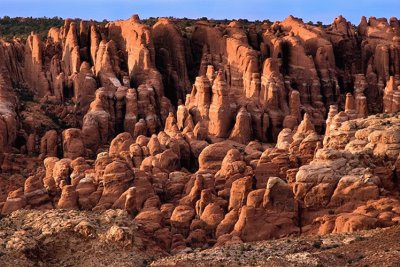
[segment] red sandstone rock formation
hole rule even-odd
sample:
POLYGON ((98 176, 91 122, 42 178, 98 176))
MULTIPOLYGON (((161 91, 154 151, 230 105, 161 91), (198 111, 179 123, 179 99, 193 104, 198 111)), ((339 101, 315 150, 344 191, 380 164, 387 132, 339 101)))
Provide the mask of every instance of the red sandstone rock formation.
POLYGON ((188 74, 186 55, 186 49, 188 49, 186 41, 180 33, 180 29, 171 20, 162 17, 152 28, 152 32, 156 51, 156 64, 157 68, 162 74, 165 87, 165 94, 176 104, 178 100, 183 101, 186 95, 191 87, 188 74))
POLYGON ((293 17, 271 24, 247 26, 235 21, 225 25, 201 21, 192 26, 183 28, 175 20, 161 19, 152 27, 145 26, 136 15, 128 20, 112 22, 104 26, 82 22, 78 32, 76 23, 69 19, 61 29, 52 28, 44 42, 34 33, 29 36, 24 46, 18 39, 8 43, 0 39, 0 170, 6 174, 17 172, 26 179, 24 184, 1 190, 0 207, 2 215, 24 208, 46 209, 52 208, 94 210, 125 209, 148 237, 159 242, 166 251, 176 253, 193 248, 282 237, 300 233, 319 233, 346 232, 397 224, 400 220, 398 185, 400 154, 399 120, 396 114, 367 115, 371 113, 395 113, 400 110, 399 85, 400 69, 399 65, 400 31, 397 19, 362 19, 357 31, 342 17, 336 18, 332 25, 325 28, 309 25, 293 17), (41 104, 34 105, 25 99, 23 93, 31 93, 41 104))

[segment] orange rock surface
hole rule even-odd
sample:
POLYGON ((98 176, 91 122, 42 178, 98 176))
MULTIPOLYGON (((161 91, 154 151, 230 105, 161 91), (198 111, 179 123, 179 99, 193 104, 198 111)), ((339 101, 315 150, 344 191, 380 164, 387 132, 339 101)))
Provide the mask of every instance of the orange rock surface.
MULTIPOLYGON (((341 15, 330 25, 319 27, 290 16, 283 21, 271 24, 234 21, 227 24, 200 21, 183 27, 179 20, 161 18, 150 27, 136 15, 129 19, 111 22, 105 25, 82 21, 79 26, 72 20, 66 20, 63 27, 50 29, 46 41, 33 32, 24 43, 19 38, 8 42, 0 40, 0 211, 4 216, 20 209, 54 209, 103 211, 123 208, 151 243, 156 241, 166 253, 176 253, 226 244, 255 241, 304 234, 342 233, 391 226, 400 223, 399 177, 400 173, 400 30, 398 21, 363 17, 357 29, 341 15)), ((108 233, 109 238, 124 238, 123 226, 108 233)))

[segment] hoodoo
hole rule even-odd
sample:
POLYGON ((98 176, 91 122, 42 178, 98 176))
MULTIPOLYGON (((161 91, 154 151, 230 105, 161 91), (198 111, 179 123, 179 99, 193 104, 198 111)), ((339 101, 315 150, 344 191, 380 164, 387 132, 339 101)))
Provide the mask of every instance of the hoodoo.
MULTIPOLYGON (((0 39, 0 214, 0 265, 8 266, 12 255, 21 255, 22 265, 70 264, 72 259, 52 260, 57 249, 68 249, 70 254, 88 252, 95 248, 107 252, 111 247, 127 258, 126 251, 146 251, 146 257, 185 253, 202 249, 282 238, 314 238, 318 235, 337 234, 331 239, 300 250, 314 251, 322 246, 327 249, 342 247, 335 243, 347 233, 390 227, 388 231, 399 231, 396 225, 400 224, 400 55, 400 22, 396 19, 362 18, 358 28, 339 15, 331 25, 313 25, 291 16, 282 21, 270 22, 184 20, 165 18, 142 20, 136 15, 129 19, 106 23, 66 20, 63 26, 50 28, 46 39, 33 32, 26 38, 0 39), (71 244, 91 243, 88 248, 78 244, 74 249, 66 240, 73 240, 71 244), (41 236, 27 237, 35 231, 41 232, 41 236)), ((311 253, 305 252, 268 264, 273 265, 297 265, 293 262, 311 253)), ((96 259, 89 262, 74 258, 80 264, 96 265, 96 259)), ((320 262, 309 259, 310 266, 319 266, 320 262)), ((170 266, 155 262, 155 266, 170 266)))

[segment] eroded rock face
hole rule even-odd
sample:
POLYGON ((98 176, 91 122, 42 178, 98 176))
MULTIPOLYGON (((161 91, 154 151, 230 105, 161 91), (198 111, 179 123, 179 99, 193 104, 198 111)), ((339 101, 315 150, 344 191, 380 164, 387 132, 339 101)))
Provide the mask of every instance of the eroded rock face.
POLYGON ((22 70, 18 69, 18 64, 17 59, 12 59, 12 55, 16 58, 20 44, 16 43, 16 47, 14 49, 11 45, 1 40, 0 41, 0 101, 0 162, 3 157, 3 153, 9 150, 14 143, 17 136, 18 122, 16 114, 17 103, 18 103, 12 87, 14 81, 22 78, 22 70))
POLYGON ((74 159, 78 157, 85 156, 86 156, 86 152, 85 149, 82 135, 82 131, 80 129, 76 129, 70 128, 72 129, 68 129, 63 132, 63 145, 64 157, 67 158, 74 159))
POLYGON ((33 91, 37 93, 39 98, 45 97, 50 94, 50 90, 48 82, 46 78, 43 66, 44 64, 43 60, 44 56, 44 45, 40 39, 39 35, 32 33, 28 38, 25 47, 25 56, 24 77, 29 86, 33 91))
POLYGON ((239 143, 246 144, 250 142, 252 134, 251 129, 252 129, 251 124, 251 116, 247 111, 245 108, 241 108, 241 109, 238 113, 236 118, 236 122, 231 134, 230 139, 235 141, 239 143))
POLYGON ((129 168, 126 163, 119 161, 114 161, 107 165, 104 170, 103 179, 104 188, 100 199, 95 209, 99 209, 98 210, 111 208, 111 207, 130 186, 133 185, 134 176, 132 172, 129 168))
POLYGON ((212 89, 213 94, 209 112, 209 133, 218 137, 226 138, 228 136, 231 126, 232 117, 233 113, 232 114, 230 99, 225 79, 224 74, 220 71, 214 81, 212 89))
POLYGON ((178 100, 183 101, 188 90, 191 87, 188 74, 186 55, 185 51, 188 47, 186 41, 181 34, 176 24, 168 19, 162 18, 152 27, 152 32, 154 41, 154 45, 156 52, 156 66, 163 76, 163 80, 166 87, 165 93, 171 100, 175 104, 177 104, 178 100))
MULTIPOLYGON (((124 209, 148 240, 155 240, 167 253, 177 253, 210 246, 278 238, 301 233, 320 234, 348 232, 398 224, 399 220, 400 131, 399 64, 400 34, 398 20, 363 19, 357 31, 342 17, 336 18, 333 24, 324 28, 310 25, 291 16, 280 23, 245 25, 238 21, 214 26, 204 20, 184 28, 177 20, 161 19, 151 27, 134 15, 131 19, 109 23, 105 26, 84 22, 78 27, 71 19, 60 29, 52 28, 45 43, 33 32, 24 45, 20 40, 0 41, 0 210, 5 216, 19 209, 111 210, 124 209), (10 178, 15 172, 23 178, 20 184, 10 178), (36 101, 26 101, 27 95, 36 101)), ((129 230, 118 223, 103 236, 109 241, 130 244, 133 238, 129 230)), ((84 222, 76 226, 79 233, 90 236, 90 226, 84 222)))

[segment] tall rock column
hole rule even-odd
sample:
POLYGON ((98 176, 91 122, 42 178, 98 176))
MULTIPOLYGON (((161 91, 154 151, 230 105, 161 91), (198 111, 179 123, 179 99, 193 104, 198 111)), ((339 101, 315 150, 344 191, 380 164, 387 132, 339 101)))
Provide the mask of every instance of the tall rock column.
POLYGON ((124 121, 124 130, 134 136, 134 132, 135 124, 136 124, 138 120, 137 115, 138 111, 137 94, 135 89, 128 89, 126 96, 126 111, 124 121))
POLYGON ((32 33, 27 39, 25 47, 25 57, 24 76, 27 83, 29 87, 38 98, 41 98, 45 96, 50 94, 49 84, 46 78, 45 74, 43 70, 43 52, 44 46, 40 39, 40 36, 34 33, 32 33))
POLYGON ((366 79, 365 81, 365 76, 361 74, 355 76, 355 91, 354 89, 355 97, 355 104, 356 108, 357 118, 363 118, 367 116, 368 114, 368 105, 366 96, 364 94, 365 89, 366 90, 367 86, 366 79))
POLYGON ((214 82, 212 89, 212 100, 209 111, 209 133, 218 137, 225 138, 229 136, 229 131, 232 123, 233 115, 230 106, 230 102, 226 83, 223 76, 223 74, 220 70, 214 82))
POLYGON ((288 128, 293 130, 296 126, 300 123, 301 119, 300 104, 301 106, 300 98, 300 94, 297 90, 293 90, 290 95, 289 104, 290 111, 290 115, 287 115, 284 120, 283 124, 283 128, 288 128))
POLYGON ((250 113, 247 111, 245 107, 242 107, 239 111, 236 117, 236 122, 230 136, 230 139, 243 144, 248 144, 251 140, 253 135, 252 130, 252 122, 250 113))

